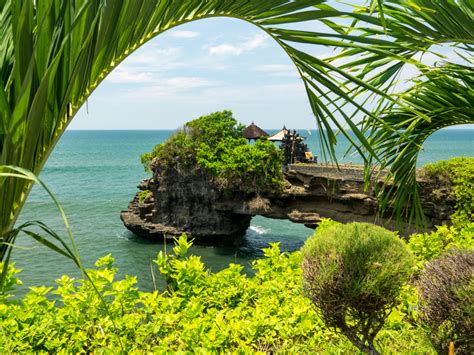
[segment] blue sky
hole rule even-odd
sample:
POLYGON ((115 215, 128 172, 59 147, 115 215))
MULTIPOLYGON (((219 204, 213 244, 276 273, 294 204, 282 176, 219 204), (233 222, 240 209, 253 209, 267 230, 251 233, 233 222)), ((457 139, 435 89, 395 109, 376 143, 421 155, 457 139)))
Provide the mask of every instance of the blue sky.
MULTIPOLYGON (((255 26, 240 20, 224 18, 216 18, 197 21, 174 28, 153 39, 133 53, 116 68, 95 91, 70 124, 69 129, 174 129, 195 118, 218 110, 231 109, 238 121, 247 124, 253 121, 261 127, 278 129, 285 125, 292 128, 317 128, 303 86, 291 61, 281 48, 267 35, 255 26)), ((331 56, 331 49, 314 46, 308 51, 312 54, 323 57, 331 56)), ((317 30, 314 24, 303 22, 304 29, 317 30)), ((407 76, 414 72, 408 68, 407 76)))

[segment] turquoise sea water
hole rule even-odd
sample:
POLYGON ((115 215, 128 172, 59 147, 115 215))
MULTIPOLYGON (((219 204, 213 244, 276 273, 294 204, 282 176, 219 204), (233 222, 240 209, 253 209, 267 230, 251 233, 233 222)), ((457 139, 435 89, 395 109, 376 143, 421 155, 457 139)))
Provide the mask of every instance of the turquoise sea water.
MULTIPOLYGON (((125 229, 119 218, 120 210, 125 209, 137 190, 136 185, 147 176, 139 161, 139 156, 167 138, 173 131, 67 131, 60 141, 41 174, 41 178, 50 188, 62 204, 70 220, 82 259, 86 266, 91 266, 97 258, 110 253, 117 259, 116 264, 121 274, 138 275, 140 290, 152 290, 150 263, 164 247, 162 243, 155 243, 136 237, 125 229)), ((218 270, 235 261, 249 267, 252 260, 262 255, 260 250, 271 242, 280 241, 282 250, 290 251, 299 248, 313 231, 303 226, 286 221, 255 217, 241 245, 234 247, 209 247, 193 246, 192 252, 199 255, 212 270, 218 270)), ((24 283, 23 293, 28 286, 50 285, 63 274, 78 275, 76 268, 72 263, 21 235, 12 256, 16 266, 24 270, 20 277, 24 283)), ((419 163, 423 164, 462 155, 474 156, 474 129, 442 130, 432 136, 425 144, 419 163)), ((63 231, 61 219, 43 191, 35 186, 21 214, 20 222, 26 220, 41 220, 59 231, 63 231)), ((318 154, 317 132, 299 131, 303 136, 307 136, 307 142, 312 151, 318 154)), ((345 152, 347 145, 341 142, 338 150, 340 157, 345 152)), ((358 162, 356 157, 348 157, 346 161, 358 162)))

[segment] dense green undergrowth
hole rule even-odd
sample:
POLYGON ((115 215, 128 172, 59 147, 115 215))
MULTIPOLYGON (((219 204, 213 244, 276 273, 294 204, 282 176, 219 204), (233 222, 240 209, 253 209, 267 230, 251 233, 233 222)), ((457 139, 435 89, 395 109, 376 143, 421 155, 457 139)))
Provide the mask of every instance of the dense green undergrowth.
POLYGON ((154 147, 153 152, 142 154, 141 160, 146 170, 152 170, 152 165, 158 165, 162 168, 173 168, 179 170, 199 169, 211 175, 219 186, 224 189, 236 187, 256 192, 279 189, 283 184, 282 167, 283 157, 279 149, 272 143, 264 139, 260 139, 252 145, 248 144, 246 139, 242 137, 243 126, 234 119, 230 111, 221 111, 188 122, 165 142, 154 147))
MULTIPOLYGON (((89 270, 89 274, 108 304, 107 313, 90 283, 64 276, 58 280, 55 288, 33 287, 21 302, 5 298, 0 304, 0 352, 17 352, 40 351, 55 352, 65 350, 69 352, 88 351, 98 352, 116 350, 122 346, 125 351, 171 351, 176 350, 213 351, 265 351, 317 352, 322 351, 351 352, 355 350, 347 340, 327 329, 316 313, 310 300, 302 294, 301 252, 281 253, 276 243, 264 250, 265 258, 253 262, 254 276, 250 277, 242 273, 243 266, 233 264, 215 274, 206 269, 199 257, 185 255, 190 244, 182 237, 171 255, 159 254, 156 261, 161 273, 168 280, 169 288, 162 292, 140 292, 135 286, 136 278, 128 276, 116 281, 112 256, 106 256, 97 261, 95 269, 89 270), (48 295, 56 295, 59 299, 51 301, 48 295)), ((429 353, 433 352, 422 330, 401 320, 408 305, 398 308, 376 340, 382 350, 407 352, 414 349, 429 353)), ((19 282, 14 276, 15 270, 10 268, 10 286, 19 282)))
MULTIPOLYGON (((234 264, 223 270, 214 273, 207 269, 198 256, 186 255, 191 244, 182 236, 170 255, 159 254, 156 261, 158 269, 169 285, 165 291, 141 292, 136 288, 136 277, 129 276, 119 280, 114 279, 117 271, 113 264, 114 259, 109 255, 97 261, 95 269, 89 270, 89 274, 108 305, 108 312, 90 283, 64 276, 56 281, 57 287, 31 287, 29 292, 21 301, 10 297, 19 281, 14 268, 10 267, 6 297, 0 300, 0 352, 56 351, 80 352, 97 352, 123 349, 130 352, 187 350, 202 351, 282 351, 310 353, 319 352, 353 352, 357 351, 345 338, 327 329, 302 289, 301 252, 281 253, 276 243, 264 250, 265 257, 253 262, 254 276, 243 274, 243 266, 234 264)), ((383 352, 404 352, 435 353, 424 330, 417 323, 417 294, 414 287, 407 284, 400 294, 400 304, 390 315, 384 327, 375 340, 375 344, 383 352)), ((419 239, 424 238, 424 245, 428 245, 431 238, 418 236, 418 241, 407 244, 421 263, 456 246, 451 241, 461 235, 472 235, 472 225, 461 229, 443 227, 435 233, 436 247, 425 249, 420 247, 419 239)), ((335 223, 327 220, 323 227, 335 223)))

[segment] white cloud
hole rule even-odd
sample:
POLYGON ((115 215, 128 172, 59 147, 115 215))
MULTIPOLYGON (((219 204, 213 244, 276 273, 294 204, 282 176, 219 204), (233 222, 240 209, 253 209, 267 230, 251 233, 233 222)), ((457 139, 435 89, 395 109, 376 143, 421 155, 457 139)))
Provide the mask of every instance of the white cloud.
POLYGON ((291 64, 266 64, 264 65, 259 65, 255 67, 255 71, 265 72, 272 76, 285 77, 298 77, 298 73, 295 65, 291 64))
POLYGON ((122 63, 108 76, 106 80, 111 83, 119 84, 126 83, 144 83, 156 81, 159 73, 168 71, 186 65, 179 59, 182 57, 181 48, 170 47, 161 49, 154 47, 149 48, 144 48, 133 54, 122 63))
POLYGON ((157 84, 155 85, 138 88, 137 90, 129 91, 126 93, 125 97, 133 100, 142 99, 146 99, 162 97, 176 97, 178 98, 185 93, 195 89, 210 87, 216 85, 216 82, 202 77, 186 77, 174 77, 157 79, 157 84))
POLYGON ((175 38, 179 38, 188 39, 197 37, 201 34, 199 32, 191 31, 176 31, 178 30, 170 32, 169 31, 168 35, 175 38))
POLYGON ((137 72, 129 71, 117 68, 108 76, 106 80, 113 83, 143 83, 152 81, 153 77, 151 73, 147 72, 137 72))
POLYGON ((267 36, 263 34, 258 34, 254 36, 243 42, 234 44, 225 43, 215 46, 211 46, 208 48, 209 54, 214 55, 232 55, 237 56, 245 52, 251 51, 264 45, 265 41, 267 40, 267 36))
MULTIPOLYGON (((269 85, 256 85, 222 86, 222 85, 205 88, 198 93, 193 93, 186 98, 187 102, 196 102, 208 104, 231 105, 243 105, 258 102, 262 102, 262 97, 267 102, 279 102, 282 100, 286 100, 290 97, 295 100, 301 99, 305 100, 306 96, 304 87, 301 82, 290 83, 269 85)), ((177 99, 183 99, 182 97, 177 99)))
POLYGON ((176 47, 160 48, 152 47, 150 48, 145 48, 141 49, 136 53, 132 54, 129 58, 127 58, 123 64, 134 66, 147 65, 152 64, 157 67, 163 64, 167 64, 175 62, 182 54, 182 49, 176 47))

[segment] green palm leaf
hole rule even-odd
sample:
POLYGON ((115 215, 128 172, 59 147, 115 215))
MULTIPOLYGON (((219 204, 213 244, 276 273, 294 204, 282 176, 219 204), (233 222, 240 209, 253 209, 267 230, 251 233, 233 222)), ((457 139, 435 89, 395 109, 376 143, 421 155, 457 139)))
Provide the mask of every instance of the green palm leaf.
POLYGON ((386 183, 394 184, 391 189, 384 188, 380 190, 379 200, 381 209, 385 209, 389 206, 395 206, 397 215, 405 216, 410 220, 421 221, 423 214, 419 204, 418 187, 416 181, 416 163, 424 142, 431 134, 445 127, 473 122, 474 112, 474 73, 471 67, 458 64, 444 64, 438 67, 426 69, 420 79, 416 81, 412 89, 400 95, 399 99, 407 105, 410 109, 394 105, 386 108, 380 113, 384 121, 411 137, 413 141, 405 141, 395 134, 379 129, 373 131, 370 143, 379 154, 382 162, 382 168, 389 167, 391 172, 387 177, 386 183), (414 114, 419 111, 422 115, 414 114))

